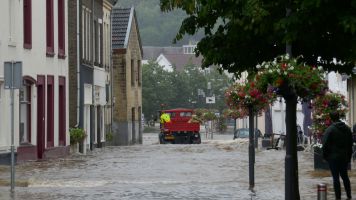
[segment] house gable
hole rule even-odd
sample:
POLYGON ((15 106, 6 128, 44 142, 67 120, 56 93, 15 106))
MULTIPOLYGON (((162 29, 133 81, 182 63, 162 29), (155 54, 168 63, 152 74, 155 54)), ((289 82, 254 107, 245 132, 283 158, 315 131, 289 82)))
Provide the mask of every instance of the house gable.
POLYGON ((141 58, 143 53, 142 48, 141 38, 140 36, 135 9, 133 7, 131 8, 124 8, 114 7, 112 14, 112 46, 113 50, 125 49, 126 51, 129 46, 130 40, 138 41, 138 49, 139 47, 140 51, 141 58), (134 38, 130 38, 134 36, 134 38))

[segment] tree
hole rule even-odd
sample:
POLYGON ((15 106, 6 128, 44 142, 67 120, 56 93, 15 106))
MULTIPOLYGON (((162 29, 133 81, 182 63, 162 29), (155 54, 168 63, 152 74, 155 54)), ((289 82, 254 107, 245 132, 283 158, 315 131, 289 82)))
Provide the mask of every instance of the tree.
POLYGON ((156 63, 150 62, 150 63, 142 67, 142 76, 143 82, 142 87, 143 87, 142 91, 143 101, 143 113, 145 114, 146 118, 151 120, 154 119, 157 114, 157 111, 161 109, 160 105, 171 101, 171 97, 173 96, 174 92, 171 87, 170 73, 166 71, 160 66, 156 63))
MULTIPOLYGON (((278 0, 274 1, 260 0, 209 0, 160 0, 161 11, 171 11, 175 9, 183 9, 189 16, 184 19, 175 39, 179 40, 186 34, 194 34, 200 29, 204 29, 205 37, 197 44, 196 55, 204 55, 203 67, 208 67, 212 65, 218 65, 222 68, 234 73, 238 76, 246 70, 252 74, 257 71, 256 65, 267 60, 271 60, 277 56, 285 53, 287 43, 295 56, 303 55, 301 62, 305 62, 310 65, 321 65, 327 70, 350 73, 355 64, 356 54, 356 0, 339 1, 335 0, 322 1, 318 0, 278 0), (339 62, 334 62, 334 58, 339 62)), ((296 148, 294 144, 294 132, 296 131, 295 112, 297 97, 293 88, 284 88, 286 92, 282 94, 286 101, 287 146, 286 165, 286 199, 299 199, 298 178, 292 175, 298 175, 296 148)))
POLYGON ((292 52, 296 55, 303 55, 306 62, 310 65, 322 64, 326 69, 344 72, 350 72, 355 63, 356 53, 356 0, 351 0, 340 2, 336 0, 323 1, 317 0, 278 0, 274 1, 260 0, 244 0, 240 1, 230 0, 214 0, 210 1, 202 0, 188 0, 184 1, 172 0, 160 0, 161 10, 166 11, 171 11, 175 9, 182 9, 187 13, 188 17, 184 19, 175 39, 179 40, 186 34, 194 34, 200 29, 204 30, 205 36, 198 44, 196 51, 198 55, 202 54, 204 58, 203 68, 213 65, 218 65, 227 70, 238 75, 245 70, 254 71, 257 64, 285 53, 285 43, 292 44, 292 52), (332 62, 334 58, 343 62, 343 66, 332 62), (290 14, 286 17, 286 8, 289 4, 290 14))
POLYGON ((221 74, 217 71, 212 69, 209 73, 202 71, 201 68, 194 65, 189 65, 185 66, 184 70, 180 71, 175 70, 171 72, 166 71, 155 62, 151 62, 146 65, 143 65, 142 72, 143 82, 142 86, 143 106, 143 112, 147 119, 152 120, 160 109, 160 104, 165 104, 167 108, 176 108, 180 107, 189 108, 204 108, 208 106, 205 102, 205 97, 199 96, 198 89, 205 91, 207 91, 207 82, 211 82, 212 87, 211 91, 216 97, 216 103, 210 107, 215 108, 221 111, 226 107, 224 100, 224 92, 230 83, 230 79, 226 74, 221 74))

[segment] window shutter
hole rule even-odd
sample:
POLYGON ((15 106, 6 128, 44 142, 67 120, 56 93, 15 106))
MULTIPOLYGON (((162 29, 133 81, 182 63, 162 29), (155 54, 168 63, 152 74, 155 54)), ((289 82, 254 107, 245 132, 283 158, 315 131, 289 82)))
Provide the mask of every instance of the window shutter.
POLYGON ((46 3, 46 40, 47 44, 46 51, 47 56, 53 56, 54 54, 54 32, 53 27, 54 29, 53 22, 53 0, 47 0, 46 3))
POLYGON ((24 48, 29 49, 33 48, 32 47, 32 0, 24 0, 23 3, 23 17, 24 15, 23 22, 23 31, 24 35, 23 36, 24 44, 24 48))
POLYGON ((65 1, 63 0, 58 0, 58 54, 59 58, 65 58, 65 1))

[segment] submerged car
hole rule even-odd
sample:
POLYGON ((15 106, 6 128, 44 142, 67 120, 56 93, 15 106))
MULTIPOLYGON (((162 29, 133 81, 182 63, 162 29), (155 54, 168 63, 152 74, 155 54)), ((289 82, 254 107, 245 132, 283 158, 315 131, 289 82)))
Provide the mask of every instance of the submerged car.
MULTIPOLYGON (((233 139, 240 138, 249 138, 249 128, 240 128, 235 130, 233 139)), ((259 129, 255 129, 256 132, 257 130, 258 137, 261 137, 262 135, 261 131, 259 129)))

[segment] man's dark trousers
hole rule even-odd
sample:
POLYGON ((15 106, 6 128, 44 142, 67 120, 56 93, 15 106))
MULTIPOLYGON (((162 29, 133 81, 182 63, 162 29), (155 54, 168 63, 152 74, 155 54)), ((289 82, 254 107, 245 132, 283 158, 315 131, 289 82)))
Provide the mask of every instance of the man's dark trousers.
POLYGON ((336 199, 341 199, 341 193, 340 182, 339 177, 341 176, 342 179, 344 184, 344 187, 346 191, 347 197, 351 199, 351 192, 350 181, 349 179, 347 170, 348 166, 348 162, 337 160, 329 160, 329 165, 333 178, 333 183, 335 194, 336 199))

